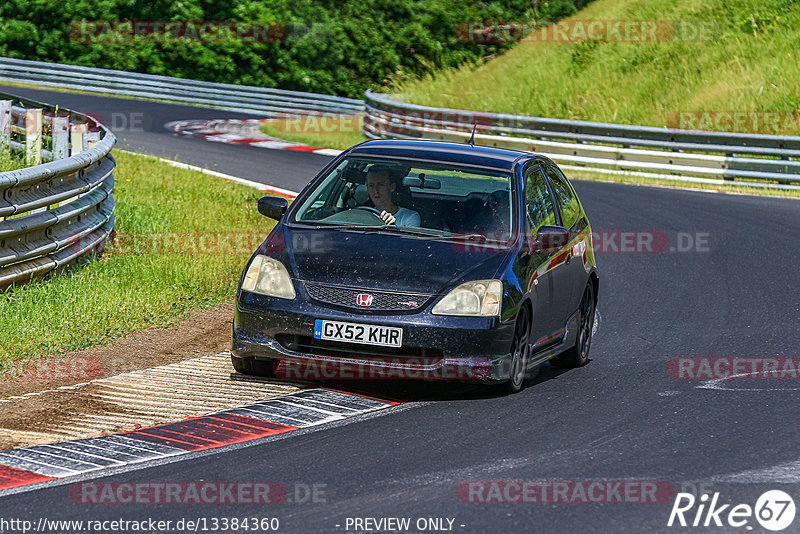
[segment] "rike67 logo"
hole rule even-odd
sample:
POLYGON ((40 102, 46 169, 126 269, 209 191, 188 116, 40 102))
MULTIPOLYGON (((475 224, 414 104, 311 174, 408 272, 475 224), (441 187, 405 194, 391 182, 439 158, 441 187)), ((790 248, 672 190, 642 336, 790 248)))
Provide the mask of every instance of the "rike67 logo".
POLYGON ((735 504, 731 503, 723 504, 726 499, 720 499, 720 492, 715 492, 711 497, 705 492, 697 499, 692 493, 677 493, 667 525, 685 527, 744 527, 748 530, 753 530, 753 517, 761 527, 769 531, 782 531, 791 525, 794 520, 796 512, 795 503, 790 495, 780 490, 770 490, 759 496, 754 506, 745 503, 735 504))

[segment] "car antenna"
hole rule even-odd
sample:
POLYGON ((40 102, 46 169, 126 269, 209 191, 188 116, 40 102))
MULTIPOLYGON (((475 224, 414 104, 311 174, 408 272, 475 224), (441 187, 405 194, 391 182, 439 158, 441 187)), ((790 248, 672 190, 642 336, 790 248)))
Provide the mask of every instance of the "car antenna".
POLYGON ((477 125, 477 120, 475 120, 473 125, 473 129, 471 135, 471 136, 468 142, 471 146, 474 146, 474 138, 477 125))

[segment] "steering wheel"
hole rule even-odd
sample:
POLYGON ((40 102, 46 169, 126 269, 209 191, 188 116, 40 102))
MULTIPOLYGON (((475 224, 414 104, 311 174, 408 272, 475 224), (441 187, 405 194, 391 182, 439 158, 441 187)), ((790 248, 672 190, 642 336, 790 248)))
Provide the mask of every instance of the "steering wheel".
POLYGON ((357 206, 346 210, 338 212, 322 219, 326 222, 345 223, 361 225, 376 225, 380 219, 380 212, 375 208, 367 206, 357 206))
POLYGON ((380 219, 381 211, 373 207, 367 206, 356 206, 352 208, 349 209, 352 210, 364 210, 374 215, 380 219))

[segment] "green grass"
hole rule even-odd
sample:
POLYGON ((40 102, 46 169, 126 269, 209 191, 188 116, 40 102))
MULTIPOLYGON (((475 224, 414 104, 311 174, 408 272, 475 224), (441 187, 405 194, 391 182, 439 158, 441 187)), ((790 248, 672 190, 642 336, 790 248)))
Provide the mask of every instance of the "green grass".
POLYGON ((596 0, 573 18, 591 20, 619 20, 696 21, 717 32, 708 41, 624 42, 571 43, 522 41, 510 51, 481 65, 440 72, 423 80, 398 82, 392 90, 405 101, 426 105, 516 114, 655 126, 670 126, 670 116, 679 111, 731 110, 742 111, 796 111, 800 105, 800 6, 792 0, 676 0, 669 2, 634 0, 596 0))
POLYGON ((2 172, 20 169, 25 167, 24 160, 17 154, 11 151, 6 147, 0 146, 0 172, 2 172))
POLYGON ((263 133, 286 141, 299 143, 315 147, 344 150, 367 139, 361 131, 363 120, 362 116, 341 115, 334 117, 323 117, 315 116, 286 118, 264 122, 260 128, 263 133))
POLYGON ((246 259, 274 225, 256 211, 260 191, 196 172, 178 169, 148 157, 116 153, 117 165, 114 188, 117 241, 99 260, 90 261, 80 268, 0 293, 0 369, 41 357, 96 345, 151 326, 173 324, 193 309, 208 307, 232 299, 246 259), (217 249, 210 243, 221 234, 231 244, 217 249), (206 236, 199 253, 195 244, 201 235, 206 236))

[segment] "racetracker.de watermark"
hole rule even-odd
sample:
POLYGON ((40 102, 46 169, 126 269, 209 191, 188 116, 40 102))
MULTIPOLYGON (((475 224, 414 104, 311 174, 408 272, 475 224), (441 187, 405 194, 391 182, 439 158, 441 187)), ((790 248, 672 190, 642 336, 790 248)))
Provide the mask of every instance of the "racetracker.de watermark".
POLYGON ((605 503, 610 504, 623 503, 646 504, 663 503, 671 501, 674 494, 673 486, 666 481, 614 480, 588 481, 584 480, 539 480, 535 481, 513 480, 491 480, 487 481, 464 481, 456 487, 457 498, 463 503, 496 504, 554 504, 605 503))
POLYGON ((273 373, 276 378, 295 380, 410 380, 482 380, 491 374, 491 364, 484 360, 464 361, 460 365, 446 366, 437 366, 434 360, 421 357, 398 358, 394 357, 375 357, 363 362, 357 361, 312 361, 276 360, 273 364, 273 373))
POLYGON ((222 43, 233 42, 256 43, 273 43, 285 40, 287 33, 285 26, 273 21, 104 21, 75 21, 69 25, 68 34, 71 41, 81 43, 167 43, 190 42, 222 43))
POLYGON ((697 111, 674 111, 667 117, 667 127, 676 130, 711 131, 734 133, 743 133, 800 136, 800 111, 755 111, 733 110, 701 110, 697 111))
MULTIPOLYGON (((108 253, 122 255, 206 255, 251 254, 260 247, 266 236, 263 232, 122 232, 113 231, 103 246, 108 253)), ((707 232, 675 232, 631 230, 603 230, 591 232, 591 246, 593 254, 607 254, 709 253, 712 249, 712 235, 707 232)), ((505 253, 518 237, 517 233, 509 231, 488 231, 484 232, 457 233, 447 238, 456 252, 468 254, 482 254, 505 253)), ((316 255, 327 254, 333 251, 336 243, 324 232, 301 232, 291 234, 290 242, 286 242, 282 234, 273 234, 264 249, 267 254, 290 248, 295 255, 316 255)), ((572 256, 580 256, 586 253, 587 243, 585 239, 575 240, 574 236, 567 236, 561 241, 550 239, 546 244, 540 243, 531 235, 522 237, 531 251, 553 253, 563 249, 571 242, 572 256)), ((93 236, 79 238, 68 246, 74 250, 80 250, 93 245, 93 236)))
POLYGON ((357 133, 361 132, 362 126, 362 117, 357 114, 322 114, 318 113, 294 114, 279 113, 267 122, 277 133, 290 134, 324 134, 357 133))
POLYGON ((96 379, 103 375, 104 367, 102 361, 95 357, 83 356, 71 356, 61 360, 46 363, 40 361, 13 365, 10 371, 0 374, 0 378, 7 374, 8 378, 18 381, 86 381, 96 379))
POLYGON ((478 43, 529 42, 552 43, 609 42, 647 43, 674 41, 708 41, 715 38, 719 33, 719 29, 715 23, 699 20, 617 20, 597 19, 591 20, 536 21, 524 20, 505 20, 501 21, 481 20, 464 21, 457 26, 456 35, 459 40, 478 43))
POLYGON ((325 503, 327 485, 323 483, 296 483, 287 485, 277 482, 223 482, 201 481, 179 482, 92 482, 77 482, 69 486, 68 493, 71 501, 78 504, 116 505, 125 504, 155 504, 178 505, 206 504, 211 505, 234 504, 276 504, 280 503, 303 504, 325 503))
POLYGON ((800 358, 786 357, 675 357, 667 361, 666 366, 667 375, 674 379, 704 380, 721 379, 800 379, 800 358))
MULTIPOLYGON (((711 234, 707 232, 668 232, 657 230, 600 230, 591 232, 591 242, 592 252, 596 254, 613 253, 625 254, 692 253, 705 253, 711 251, 711 234)), ((465 253, 500 253, 506 251, 505 247, 516 240, 515 233, 508 231, 497 231, 493 232, 472 232, 468 234, 456 234, 452 239, 453 246, 457 251, 465 253)), ((555 252, 573 242, 574 236, 565 236, 562 241, 552 239, 547 243, 545 252, 555 252)), ((538 243, 534 236, 525 236, 529 249, 539 251, 545 244, 538 243)), ((572 246, 572 255, 582 255, 585 251, 584 241, 579 241, 572 246)))
POLYGON ((109 114, 95 111, 85 111, 84 113, 94 119, 101 124, 115 132, 122 132, 141 133, 152 128, 154 123, 152 115, 137 111, 129 112, 120 112, 114 111, 109 114))
MULTIPOLYGON (((264 233, 256 232, 160 232, 148 233, 126 232, 114 232, 109 240, 107 249, 114 254, 163 254, 251 254, 261 244, 265 237, 264 233)), ((323 249, 322 238, 319 243, 306 240, 298 243, 299 248, 311 247, 323 249)))

